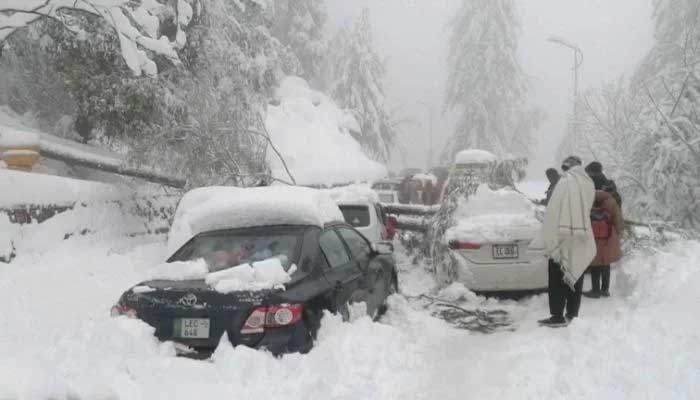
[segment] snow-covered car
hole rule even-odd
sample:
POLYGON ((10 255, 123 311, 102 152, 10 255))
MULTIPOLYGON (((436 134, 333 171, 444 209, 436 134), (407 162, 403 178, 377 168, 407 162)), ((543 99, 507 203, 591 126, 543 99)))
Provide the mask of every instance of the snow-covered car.
POLYGON ((400 181, 394 180, 384 180, 376 182, 372 185, 372 189, 376 192, 378 196, 379 202, 387 204, 394 204, 399 203, 399 197, 400 181))
POLYGON ((386 241, 391 241, 395 235, 396 219, 385 214, 380 203, 378 194, 370 188, 359 185, 350 185, 352 186, 343 187, 330 190, 332 197, 335 201, 343 215, 345 221, 361 233, 372 243, 376 243, 386 241))
POLYGON ((225 188, 205 188, 192 190, 179 203, 168 247, 177 249, 165 263, 153 268, 147 280, 127 290, 112 309, 112 315, 139 318, 155 328, 155 336, 160 340, 174 342, 180 354, 198 358, 209 357, 224 337, 233 344, 266 349, 274 354, 310 351, 324 309, 349 318, 350 303, 365 302, 368 315, 377 317, 385 311, 387 297, 398 290, 395 261, 391 252, 369 242, 351 226, 342 221, 343 217, 331 197, 316 190, 303 188, 269 187, 247 189, 225 188))
POLYGON ((539 207, 513 187, 511 168, 517 169, 521 164, 514 162, 501 162, 489 153, 472 150, 458 154, 455 167, 449 177, 444 200, 436 217, 437 221, 433 236, 432 255, 435 274, 441 283, 461 282, 468 288, 477 292, 506 292, 539 291, 547 288, 547 263, 544 254, 530 249, 529 245, 542 225, 537 217, 539 207))

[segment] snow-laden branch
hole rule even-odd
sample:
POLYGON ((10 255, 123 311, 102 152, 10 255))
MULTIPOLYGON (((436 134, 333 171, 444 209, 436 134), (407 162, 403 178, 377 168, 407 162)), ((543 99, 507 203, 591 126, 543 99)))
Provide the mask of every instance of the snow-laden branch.
POLYGON ((173 43, 165 36, 157 38, 160 22, 157 16, 167 6, 154 0, 145 0, 138 2, 126 0, 3 0, 0 4, 0 45, 17 30, 43 18, 49 18, 60 22, 68 29, 76 33, 84 31, 68 20, 65 13, 69 11, 83 12, 99 17, 108 25, 113 28, 119 39, 122 56, 130 69, 139 77, 142 73, 153 77, 157 72, 157 67, 148 52, 164 56, 174 64, 180 63, 176 49, 181 48, 187 40, 183 30, 190 22, 193 12, 192 8, 186 0, 178 0, 176 8, 177 16, 177 29, 176 39, 173 43))

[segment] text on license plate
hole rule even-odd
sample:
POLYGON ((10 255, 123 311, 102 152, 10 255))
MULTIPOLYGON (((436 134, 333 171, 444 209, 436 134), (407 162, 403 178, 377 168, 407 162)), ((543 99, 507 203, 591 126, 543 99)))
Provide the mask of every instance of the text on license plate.
POLYGON ((494 260, 495 259, 515 259, 519 257, 519 250, 517 245, 493 245, 492 250, 494 260))
POLYGON ((210 320, 206 318, 183 318, 183 319, 174 319, 174 337, 185 338, 204 339, 209 338, 210 330, 210 320))

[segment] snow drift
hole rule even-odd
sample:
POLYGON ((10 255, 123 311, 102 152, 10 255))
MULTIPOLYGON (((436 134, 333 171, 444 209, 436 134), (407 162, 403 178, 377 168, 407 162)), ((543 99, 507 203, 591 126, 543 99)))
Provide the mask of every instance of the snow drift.
MULTIPOLYGON (((297 77, 287 77, 281 83, 275 96, 280 105, 268 105, 266 127, 275 146, 280 151, 297 183, 303 185, 323 185, 377 180, 387 175, 386 167, 372 160, 364 154, 359 143, 351 136, 350 131, 360 131, 359 125, 351 115, 340 109, 334 101, 324 94, 310 89, 306 81, 297 77)), ((281 161, 274 152, 268 150, 267 157, 274 177, 285 180, 290 180, 281 161)))

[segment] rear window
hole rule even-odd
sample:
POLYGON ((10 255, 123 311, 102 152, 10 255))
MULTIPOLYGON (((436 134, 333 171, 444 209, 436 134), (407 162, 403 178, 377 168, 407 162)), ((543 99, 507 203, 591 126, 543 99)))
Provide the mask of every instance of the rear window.
POLYGON ((242 230, 206 233, 195 238, 180 249, 170 261, 187 261, 201 258, 205 260, 211 273, 243 264, 248 264, 273 258, 279 258, 286 271, 291 265, 297 263, 298 255, 304 229, 296 228, 297 229, 242 230))
POLYGON ((347 223, 354 227, 366 227, 370 225, 370 217, 369 210, 367 206, 339 206, 344 218, 347 223))
POLYGON ((393 203, 394 201, 394 196, 393 194, 385 193, 380 193, 379 195, 379 199, 381 203, 393 203))

